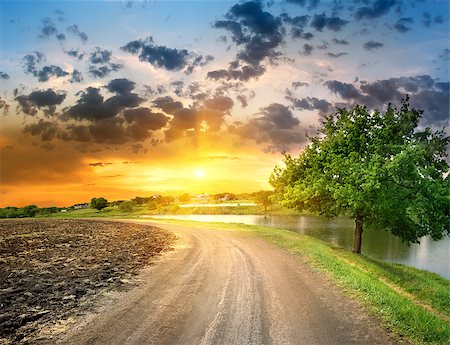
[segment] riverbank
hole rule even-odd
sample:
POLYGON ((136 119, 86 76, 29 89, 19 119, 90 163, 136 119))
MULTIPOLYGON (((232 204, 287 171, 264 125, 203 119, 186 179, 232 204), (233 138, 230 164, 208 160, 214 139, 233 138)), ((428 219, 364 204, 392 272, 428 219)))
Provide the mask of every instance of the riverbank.
POLYGON ((400 337, 404 337, 413 343, 422 344, 450 344, 450 281, 436 274, 404 265, 388 263, 355 254, 349 251, 314 238, 293 232, 283 230, 250 225, 215 223, 204 223, 183 221, 163 220, 153 220, 158 223, 173 223, 198 227, 227 229, 231 231, 239 231, 249 236, 256 236, 290 252, 297 256, 314 269, 324 273, 330 279, 343 289, 346 294, 361 301, 369 311, 381 317, 385 327, 400 337))

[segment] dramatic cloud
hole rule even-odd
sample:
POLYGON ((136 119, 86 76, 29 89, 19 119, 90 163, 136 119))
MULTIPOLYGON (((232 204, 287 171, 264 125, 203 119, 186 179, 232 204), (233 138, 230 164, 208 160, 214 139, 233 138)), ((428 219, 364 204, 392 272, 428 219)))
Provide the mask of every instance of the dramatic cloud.
POLYGON ((195 67, 204 65, 213 60, 213 56, 209 55, 205 57, 192 53, 185 49, 178 49, 155 45, 152 37, 146 38, 148 39, 131 41, 121 48, 121 49, 134 55, 138 55, 140 61, 148 62, 155 67, 165 69, 169 71, 178 71, 186 68, 186 73, 192 73, 195 67))
POLYGON ((363 81, 358 89, 354 85, 334 80, 327 81, 325 84, 332 92, 337 94, 347 101, 366 105, 371 108, 381 109, 391 102, 394 106, 399 106, 403 98, 408 94, 410 95, 410 103, 412 107, 424 110, 422 121, 423 124, 429 126, 439 126, 448 125, 449 119, 450 96, 447 82, 437 82, 431 77, 427 75, 413 77, 408 77, 392 78, 384 80, 380 80, 370 83, 363 81))
POLYGON ((68 33, 69 32, 76 36, 84 43, 86 43, 88 40, 88 35, 85 33, 80 31, 77 25, 73 25, 67 28, 68 33))
POLYGON ((380 48, 384 46, 384 44, 380 42, 376 42, 376 41, 371 40, 369 41, 368 41, 363 44, 363 48, 368 51, 374 50, 380 48))
POLYGON ((32 92, 28 95, 21 95, 16 97, 15 99, 18 103, 18 111, 21 111, 26 114, 33 116, 37 114, 38 109, 42 109, 46 115, 53 115, 56 109, 56 105, 60 105, 64 100, 67 94, 63 93, 58 93, 51 89, 47 89, 49 90, 35 91, 32 92))
POLYGON ((227 20, 220 20, 215 22, 214 27, 218 29, 224 29, 230 33, 232 41, 239 47, 241 47, 236 56, 236 60, 231 62, 229 68, 216 71, 212 71, 208 73, 208 77, 212 79, 231 79, 244 81, 261 76, 265 72, 265 68, 262 64, 265 59, 269 59, 269 62, 276 61, 281 54, 277 49, 283 41, 282 25, 282 21, 280 17, 275 17, 268 12, 263 11, 261 3, 253 1, 234 5, 229 11, 227 15, 227 20))
POLYGON ((45 66, 38 70, 33 73, 34 76, 37 77, 39 82, 44 82, 48 81, 51 77, 55 77, 59 78, 60 77, 64 77, 71 74, 61 69, 61 67, 53 65, 48 65, 50 66, 45 66))
POLYGON ((402 33, 405 33, 412 29, 410 25, 414 23, 414 20, 415 19, 407 17, 409 18, 402 18, 398 19, 395 25, 394 24, 394 29, 402 33))
POLYGON ((24 127, 23 132, 24 134, 28 134, 34 136, 39 136, 41 141, 46 142, 53 140, 60 133, 60 129, 57 123, 55 122, 39 119, 37 123, 30 124, 24 127))
POLYGON ((0 79, 6 80, 10 78, 10 77, 7 73, 0 71, 0 79))
POLYGON ((361 7, 356 10, 355 14, 355 18, 359 20, 364 19, 374 19, 382 16, 386 14, 397 4, 397 0, 373 0, 367 2, 368 6, 361 7))
POLYGON ((299 99, 294 96, 291 91, 287 90, 285 98, 292 102, 292 108, 299 110, 309 110, 311 111, 318 110, 320 115, 323 115, 329 112, 331 108, 331 103, 324 99, 319 99, 315 97, 307 97, 299 99))
POLYGON ((254 118, 245 123, 238 122, 230 125, 228 129, 230 133, 237 135, 244 139, 252 140, 259 144, 264 144, 268 145, 265 150, 272 152, 278 152, 288 150, 292 144, 302 144, 306 142, 306 138, 307 130, 299 126, 300 124, 299 120, 295 118, 289 108, 282 104, 274 103, 266 107, 260 109, 259 117, 254 118))
POLYGON ((23 57, 22 61, 25 73, 30 74, 37 78, 39 82, 45 82, 54 77, 58 78, 67 76, 71 73, 65 72, 61 67, 53 65, 49 65, 41 67, 37 66, 46 60, 45 55, 40 52, 36 51, 31 54, 29 54, 23 57))
POLYGON ((75 68, 71 74, 71 78, 69 80, 70 83, 79 83, 83 81, 82 73, 76 69, 75 68))
POLYGON ((173 116, 170 121, 168 130, 165 132, 166 136, 166 141, 171 141, 187 135, 188 131, 194 134, 198 133, 202 131, 215 132, 219 131, 224 121, 224 117, 230 114, 230 111, 234 104, 233 100, 226 96, 217 96, 206 99, 202 102, 200 102, 189 108, 185 108, 181 102, 174 100, 171 96, 160 97, 153 101, 153 105, 159 108, 167 114, 173 116))
MULTIPOLYGON (((105 87, 111 92, 117 94, 105 100, 101 94, 99 88, 88 87, 85 91, 79 93, 80 97, 76 104, 65 111, 65 116, 72 119, 96 121, 115 117, 123 110, 127 108, 133 108, 139 106, 144 100, 135 93, 130 92, 134 89, 134 83, 126 79, 114 79, 105 87)), ((116 125, 111 122, 108 122, 108 128, 116 125)))
POLYGON ((341 30, 345 25, 349 23, 349 22, 338 17, 327 17, 324 13, 319 15, 315 14, 313 18, 310 25, 315 29, 318 31, 322 31, 325 28, 336 32, 341 30))
POLYGON ((86 53, 81 52, 78 50, 73 49, 73 50, 66 51, 66 54, 79 60, 82 60, 85 54, 86 53))
POLYGON ((102 78, 108 75, 113 71, 117 71, 121 69, 123 65, 116 63, 112 63, 112 52, 107 50, 103 50, 97 46, 94 51, 89 55, 89 61, 91 64, 89 67, 89 73, 94 77, 98 78, 102 78))

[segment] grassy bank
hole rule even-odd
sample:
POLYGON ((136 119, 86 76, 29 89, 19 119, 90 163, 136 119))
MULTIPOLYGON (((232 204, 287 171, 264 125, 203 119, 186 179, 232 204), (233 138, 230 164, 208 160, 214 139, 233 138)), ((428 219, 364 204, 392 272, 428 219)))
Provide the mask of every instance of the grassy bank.
POLYGON ((256 236, 265 240, 293 253, 310 265, 313 269, 322 271, 349 295, 360 300, 368 310, 380 316, 384 323, 386 328, 400 336, 418 344, 450 344, 450 281, 436 274, 403 265, 384 262, 353 253, 341 248, 308 236, 284 230, 249 225, 216 223, 206 223, 179 221, 157 220, 162 223, 172 222, 200 227, 217 228, 238 231, 250 236, 256 236))

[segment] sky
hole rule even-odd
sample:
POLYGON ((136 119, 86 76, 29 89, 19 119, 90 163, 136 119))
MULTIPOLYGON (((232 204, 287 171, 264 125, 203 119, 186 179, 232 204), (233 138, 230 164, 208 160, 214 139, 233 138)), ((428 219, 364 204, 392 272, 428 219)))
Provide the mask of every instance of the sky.
POLYGON ((270 188, 268 181, 275 166, 281 164, 284 151, 297 156, 316 132, 324 116, 333 113, 337 107, 350 107, 356 103, 381 111, 390 103, 397 107, 408 94, 411 106, 424 110, 420 126, 449 130, 449 0, 363 0, 203 1, 3 1, 0 6, 0 207, 11 205, 67 206, 97 197, 118 200, 155 194, 250 192, 270 188))

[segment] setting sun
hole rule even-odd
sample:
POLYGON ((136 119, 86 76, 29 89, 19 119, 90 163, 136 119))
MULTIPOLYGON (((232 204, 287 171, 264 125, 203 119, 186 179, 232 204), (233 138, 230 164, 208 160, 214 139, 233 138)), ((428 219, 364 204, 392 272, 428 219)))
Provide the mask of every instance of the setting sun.
POLYGON ((195 178, 199 179, 203 179, 205 177, 205 173, 204 169, 200 168, 199 168, 195 170, 195 178))

